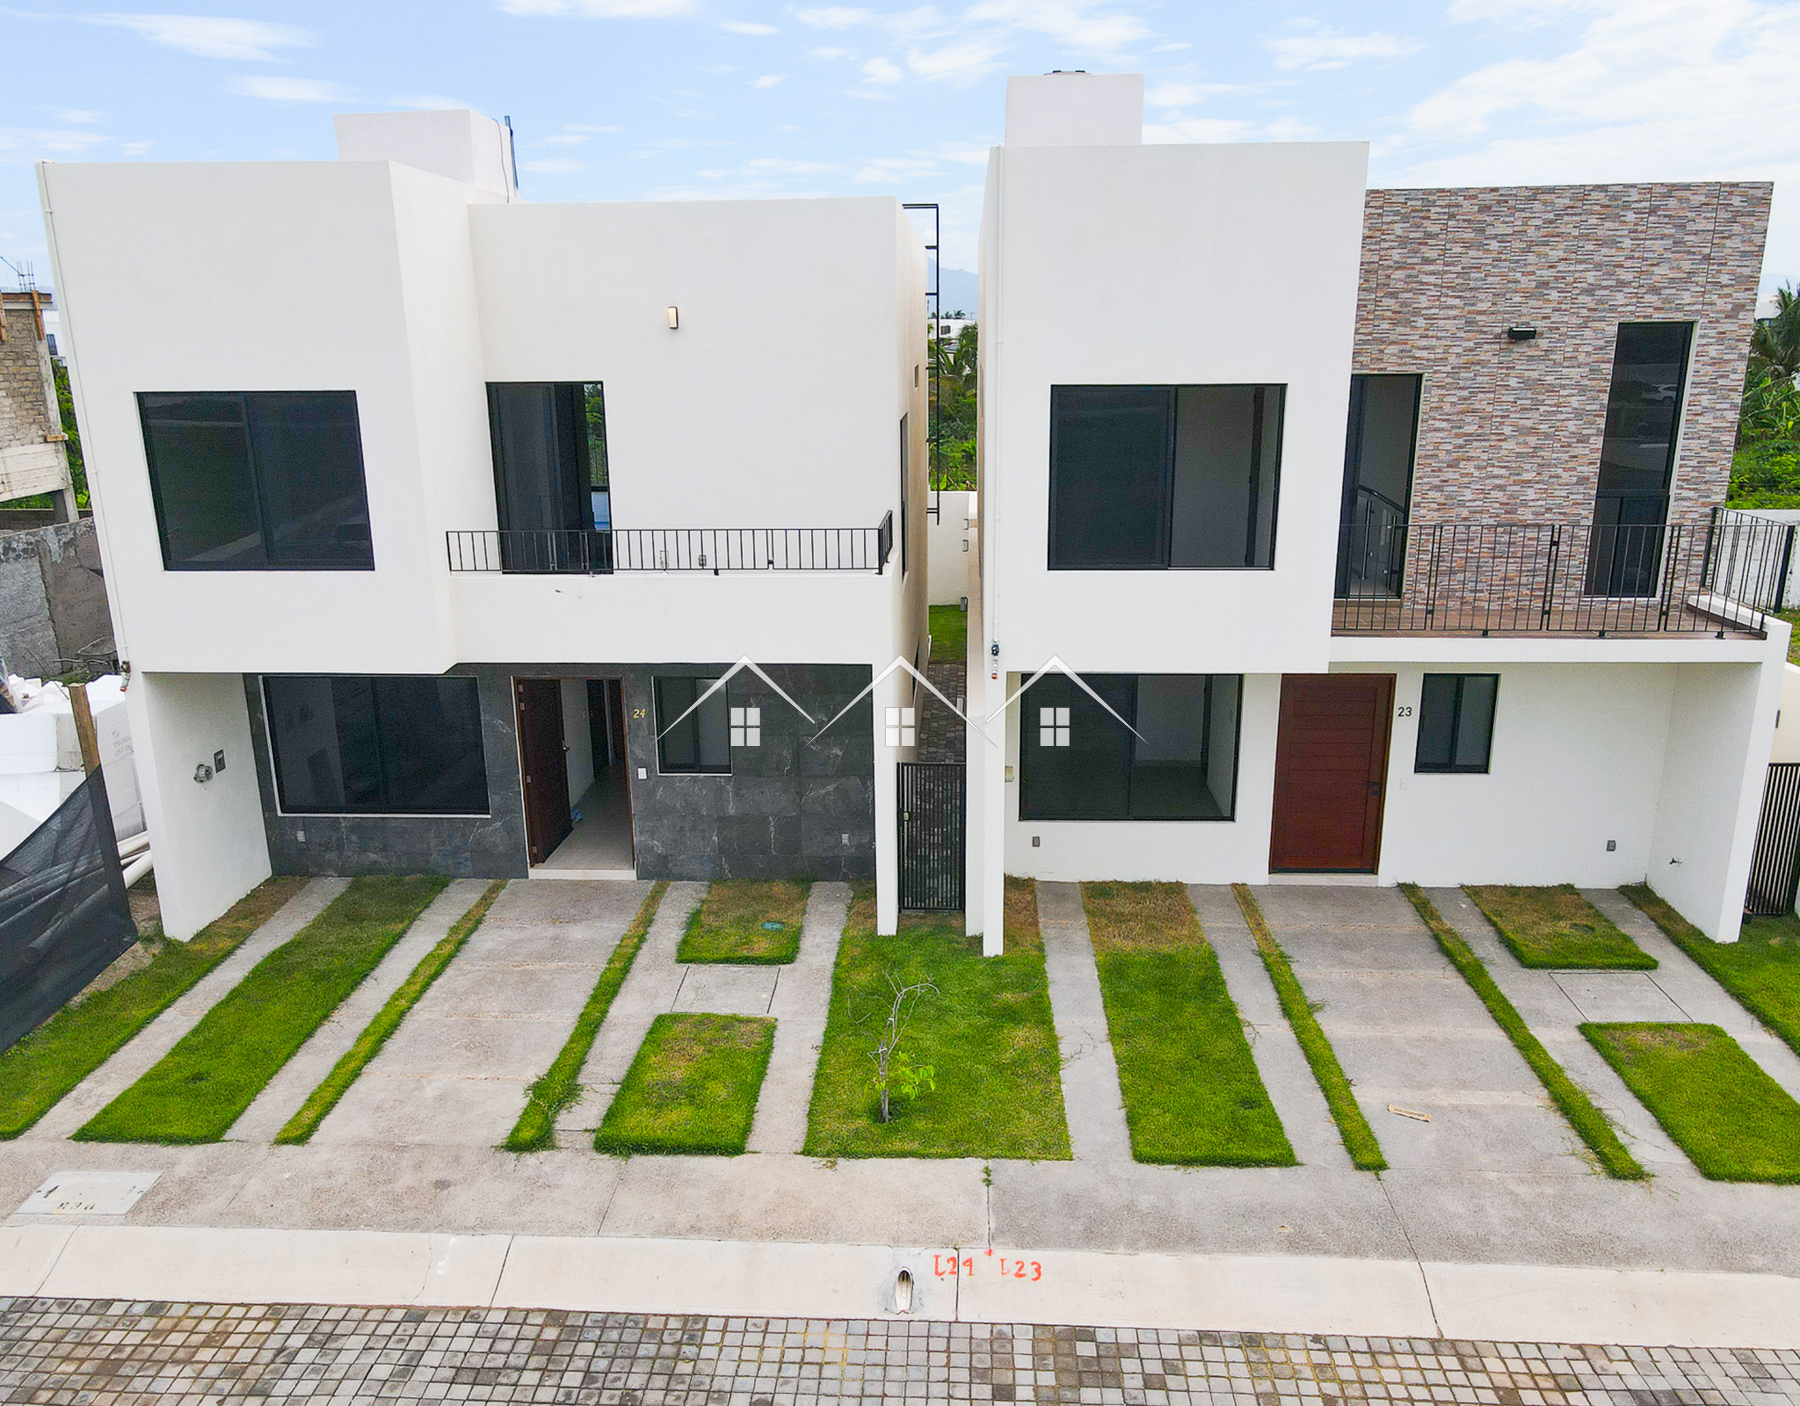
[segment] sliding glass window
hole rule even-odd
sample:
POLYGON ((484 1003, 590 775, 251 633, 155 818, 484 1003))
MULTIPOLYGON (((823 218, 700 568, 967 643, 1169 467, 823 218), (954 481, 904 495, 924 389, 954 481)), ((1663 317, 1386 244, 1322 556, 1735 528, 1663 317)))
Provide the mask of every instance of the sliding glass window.
POLYGON ((491 442, 503 568, 516 571, 567 571, 604 570, 610 567, 609 541, 602 535, 611 524, 603 387, 598 383, 495 383, 488 386, 491 442))
POLYGON ((1241 675, 1084 675, 1096 698, 1064 675, 1047 675, 1029 688, 1020 706, 1021 818, 1029 820, 1225 820, 1234 816, 1241 675))
POLYGON ((141 393, 138 400, 164 563, 171 570, 316 569, 372 570, 373 558, 355 392, 141 393))
POLYGON ((1685 322, 1623 323, 1618 329, 1602 446, 1586 584, 1588 594, 1616 597, 1652 595, 1656 592, 1685 390, 1685 376, 1694 324, 1685 322))
POLYGON ((660 676, 654 679, 660 771, 665 774, 728 774, 731 769, 731 734, 727 690, 719 689, 694 706, 717 680, 711 677, 660 676))
POLYGON ((1225 385, 1217 386, 1052 386, 1049 568, 1089 570, 1267 568, 1273 561, 1284 387, 1279 385, 1225 385))
POLYGON ((410 814, 487 815, 488 797, 477 679, 459 676, 268 676, 262 681, 280 806, 288 814, 410 814))

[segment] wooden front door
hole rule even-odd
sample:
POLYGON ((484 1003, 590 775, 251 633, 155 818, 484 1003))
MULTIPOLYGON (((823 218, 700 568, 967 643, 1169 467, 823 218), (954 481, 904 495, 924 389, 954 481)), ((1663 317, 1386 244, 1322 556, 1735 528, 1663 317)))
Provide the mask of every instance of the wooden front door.
POLYGON ((1379 674, 1285 675, 1282 682, 1277 749, 1270 870, 1375 873, 1378 861, 1395 676, 1379 674))
POLYGON ((515 694, 529 863, 542 863, 571 831, 566 750, 563 728, 560 679, 515 679, 515 694))

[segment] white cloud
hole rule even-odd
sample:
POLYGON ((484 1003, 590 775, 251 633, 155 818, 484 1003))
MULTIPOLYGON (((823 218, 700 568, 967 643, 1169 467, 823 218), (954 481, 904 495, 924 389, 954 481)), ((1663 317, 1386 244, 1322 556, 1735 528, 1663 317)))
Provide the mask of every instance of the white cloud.
POLYGON ((900 83, 903 77, 902 71, 891 59, 884 57, 876 57, 868 60, 862 65, 862 72, 865 82, 878 85, 890 85, 900 83))
POLYGON ((1295 117, 1287 115, 1266 122, 1244 119, 1188 119, 1159 123, 1146 123, 1143 134, 1145 143, 1205 143, 1303 140, 1316 135, 1316 129, 1295 117))
POLYGON ((540 144, 555 146, 573 146, 583 144, 590 140, 590 136, 585 133, 563 133, 542 138, 540 144))
POLYGON ((522 16, 571 16, 597 18, 667 18, 685 16, 694 10, 693 0, 498 0, 499 7, 509 13, 522 16))
POLYGON ((825 6, 798 11, 795 18, 812 27, 831 29, 845 28, 874 21, 875 16, 871 10, 839 6, 825 6))
POLYGON ((784 81, 785 75, 763 75, 751 81, 750 86, 757 89, 766 89, 774 87, 784 81))
POLYGON ((95 148, 107 144, 111 139, 102 134, 88 131, 64 129, 33 129, 0 127, 0 159, 17 159, 32 160, 45 155, 76 155, 91 154, 95 148))
POLYGON ((546 158, 522 163, 521 168, 524 172, 541 175, 564 175, 579 172, 586 169, 584 163, 570 158, 546 158))
POLYGON ((1148 106, 1163 109, 1177 109, 1196 105, 1211 97, 1245 90, 1241 85, 1205 83, 1164 82, 1146 89, 1145 101, 1148 106))
POLYGON ((236 77, 227 82, 227 91, 238 95, 283 102, 334 102, 348 100, 350 95, 339 85, 325 80, 262 75, 236 77))
POLYGON ((609 125, 567 124, 567 130, 574 133, 599 134, 619 134, 625 130, 622 126, 609 125))
POLYGON ((79 17, 87 22, 129 30, 154 43, 165 45, 202 57, 241 62, 273 60, 277 49, 308 46, 314 42, 307 31, 290 25, 227 17, 113 13, 79 17))
POLYGON ((86 124, 100 121, 104 114, 98 111, 88 110, 59 110, 54 114, 58 120, 65 123, 86 124))
POLYGON ((739 21, 722 21, 719 26, 726 31, 742 35, 765 36, 775 35, 780 32, 777 27, 762 23, 739 21))
POLYGON ((1318 71, 1342 68, 1362 60, 1402 58, 1421 51, 1424 43, 1411 37, 1377 32, 1355 35, 1327 28, 1316 21, 1302 20, 1290 25, 1287 33, 1265 39, 1264 44, 1275 56, 1276 68, 1318 71))
POLYGON ((929 80, 947 80, 966 83, 1003 67, 1001 59, 1006 47, 1003 41, 996 37, 973 38, 944 45, 930 52, 915 47, 908 54, 908 66, 918 75, 929 80))
POLYGON ((807 52, 807 57, 820 61, 830 61, 850 58, 854 57, 854 52, 848 49, 829 47, 813 48, 807 52))
POLYGON ((745 172, 752 174, 815 175, 829 173, 837 169, 833 164, 774 157, 764 157, 750 160, 744 166, 745 172))
POLYGON ((1100 54, 1113 54, 1149 37, 1151 31, 1143 20, 1108 3, 1095 3, 1091 0, 979 0, 965 15, 966 22, 993 23, 1044 34, 1075 50, 1100 54))
POLYGON ((120 149, 121 155, 130 158, 144 155, 156 145, 152 140, 142 140, 123 144, 120 149))
POLYGON ((474 109, 475 105, 465 100, 433 94, 420 94, 393 98, 389 100, 389 105, 400 108, 423 111, 460 110, 474 109))

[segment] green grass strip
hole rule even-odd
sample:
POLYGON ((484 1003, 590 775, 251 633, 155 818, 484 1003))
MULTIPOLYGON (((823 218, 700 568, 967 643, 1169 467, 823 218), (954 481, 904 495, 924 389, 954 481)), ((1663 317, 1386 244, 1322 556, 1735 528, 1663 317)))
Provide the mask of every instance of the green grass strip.
POLYGON ((1573 1081, 1536 1038, 1468 943, 1444 920, 1428 896, 1415 884, 1400 885, 1446 955, 1473 989, 1544 1086, 1547 1093, 1608 1174, 1616 1179, 1643 1180, 1651 1175, 1629 1153, 1609 1121, 1584 1090, 1573 1081))
POLYGON ((294 1115, 273 1140, 277 1144, 306 1144, 325 1118, 477 928, 506 884, 496 880, 423 958, 294 1115))
POLYGON ((1296 1165, 1298 1161, 1258 1071, 1241 1016, 1183 885, 1172 883, 1087 882, 1081 888, 1135 1161, 1153 1164, 1256 1167, 1296 1165))
POLYGON ((757 1101, 771 1053, 776 1023, 773 1018, 696 1013, 665 1013, 655 1018, 594 1139, 597 1151, 619 1154, 741 1155, 746 1149, 757 1101))
POLYGON ((294 938, 269 954, 209 1011, 167 1055, 73 1135, 77 1140, 187 1144, 220 1141, 269 1081, 368 974, 447 884, 446 877, 359 877, 294 938))
POLYGON ((555 1121, 562 1111, 573 1103, 580 1094, 579 1077, 598 1032, 643 943, 654 916, 668 888, 668 881, 655 882, 636 916, 615 947, 570 1034, 549 1070, 529 1087, 525 1107, 501 1148, 517 1152, 548 1150, 555 1147, 555 1121))
POLYGON ((1252 892, 1245 884, 1233 884, 1233 889, 1288 1021, 1306 1057, 1354 1165, 1360 1170, 1381 1171, 1389 1167, 1376 1137, 1352 1091, 1352 1087, 1285 953, 1270 931, 1252 892))
POLYGON ((1721 1028, 1713 1025, 1682 1023, 1589 1023, 1579 1028, 1707 1179, 1732 1182, 1800 1183, 1800 1105, 1721 1028))
POLYGON ((711 882, 702 903, 690 915, 675 958, 680 963, 785 964, 797 960, 804 916, 811 887, 810 882, 726 880, 711 882))
POLYGON ((1571 885, 1552 886, 1468 886, 1464 890, 1495 928, 1504 944, 1524 967, 1541 969, 1652 970, 1659 964, 1571 885))
POLYGON ((1677 947, 1705 971, 1758 1020, 1800 1055, 1800 920, 1792 915, 1746 921, 1736 943, 1715 943, 1645 884, 1623 886, 1620 892, 1651 919, 1677 947))
POLYGON ((76 1004, 67 1006, 0 1055, 0 1140, 16 1139, 113 1054, 216 967, 308 882, 298 876, 268 879, 187 942, 158 938, 144 941, 156 951, 147 965, 76 1004))

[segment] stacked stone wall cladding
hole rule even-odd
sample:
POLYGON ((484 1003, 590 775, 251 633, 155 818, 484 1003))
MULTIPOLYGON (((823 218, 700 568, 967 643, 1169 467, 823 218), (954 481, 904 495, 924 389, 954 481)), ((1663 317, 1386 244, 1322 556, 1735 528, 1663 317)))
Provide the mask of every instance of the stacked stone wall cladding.
POLYGON ((1696 324, 1668 520, 1699 520, 1726 495, 1772 190, 1767 182, 1372 190, 1367 195, 1353 367, 1357 373, 1410 373, 1424 376, 1411 508, 1413 523, 1585 522, 1592 517, 1617 327, 1629 321, 1689 321, 1696 324), (1505 329, 1522 323, 1537 328, 1534 341, 1509 341, 1505 329))
POLYGON ((14 294, 4 297, 5 336, 0 342, 0 450, 27 445, 43 446, 47 435, 61 432, 60 419, 55 408, 54 386, 46 342, 37 335, 36 321, 29 299, 14 294))

